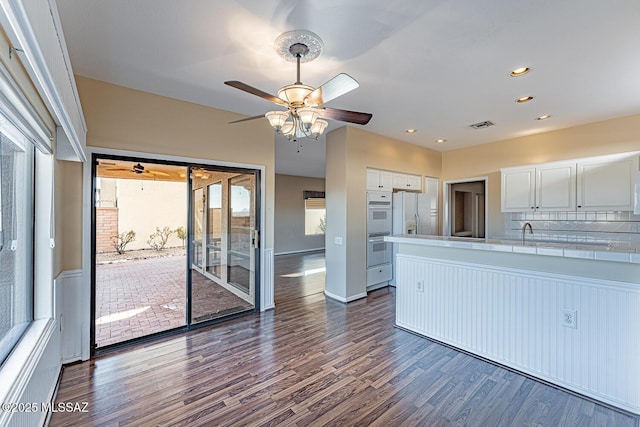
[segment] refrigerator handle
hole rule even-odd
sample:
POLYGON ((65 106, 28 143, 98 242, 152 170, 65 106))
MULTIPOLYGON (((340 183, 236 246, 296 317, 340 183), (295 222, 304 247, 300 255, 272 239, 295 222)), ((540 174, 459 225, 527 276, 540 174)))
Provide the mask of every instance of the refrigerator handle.
POLYGON ((417 211, 414 215, 415 215, 416 223, 416 228, 415 233, 416 235, 419 234, 420 226, 420 217, 417 211))

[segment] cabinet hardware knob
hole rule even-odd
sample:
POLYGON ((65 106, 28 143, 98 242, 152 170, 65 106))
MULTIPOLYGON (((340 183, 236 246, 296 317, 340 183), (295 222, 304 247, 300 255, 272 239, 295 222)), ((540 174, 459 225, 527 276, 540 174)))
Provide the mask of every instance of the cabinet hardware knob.
POLYGON ((578 208, 582 208, 582 206, 580 205, 578 205, 578 208))
POLYGON ((539 209, 538 205, 537 207, 536 205, 536 209, 539 209))

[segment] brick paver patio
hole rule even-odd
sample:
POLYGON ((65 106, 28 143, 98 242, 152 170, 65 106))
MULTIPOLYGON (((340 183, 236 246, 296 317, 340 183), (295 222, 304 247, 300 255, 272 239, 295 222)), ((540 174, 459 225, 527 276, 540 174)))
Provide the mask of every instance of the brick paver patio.
MULTIPOLYGON (((131 260, 124 262, 96 265, 96 344, 98 348, 185 325, 186 308, 186 256, 176 256, 131 260)), ((252 308, 249 304, 198 273, 193 272, 193 318, 197 321, 203 321, 252 308)))

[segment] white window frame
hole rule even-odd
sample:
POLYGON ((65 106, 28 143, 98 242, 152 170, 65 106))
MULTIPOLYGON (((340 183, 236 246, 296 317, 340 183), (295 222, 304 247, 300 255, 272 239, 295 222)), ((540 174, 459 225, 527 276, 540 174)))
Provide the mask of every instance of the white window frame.
MULTIPOLYGON (((5 66, 0 61, 0 109, 3 119, 19 130, 26 144, 33 144, 35 148, 35 177, 33 202, 37 208, 34 214, 33 231, 33 320, 0 368, 0 402, 18 402, 23 395, 42 357, 49 348, 48 344, 57 332, 56 322, 54 318, 53 254, 54 238, 53 203, 54 163, 51 144, 53 137, 52 132, 38 115, 5 66)), ((0 412, 0 425, 5 425, 13 414, 9 412, 0 412)), ((46 362, 55 370, 60 368, 60 358, 46 362)))

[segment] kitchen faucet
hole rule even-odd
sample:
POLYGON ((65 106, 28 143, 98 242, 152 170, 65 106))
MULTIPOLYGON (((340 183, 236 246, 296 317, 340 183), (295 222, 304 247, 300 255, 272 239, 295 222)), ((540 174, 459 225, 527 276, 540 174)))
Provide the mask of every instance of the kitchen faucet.
POLYGON ((531 224, 528 222, 527 222, 523 225, 522 230, 522 242, 524 245, 525 241, 525 233, 527 226, 528 226, 530 234, 533 234, 533 232, 531 224))

